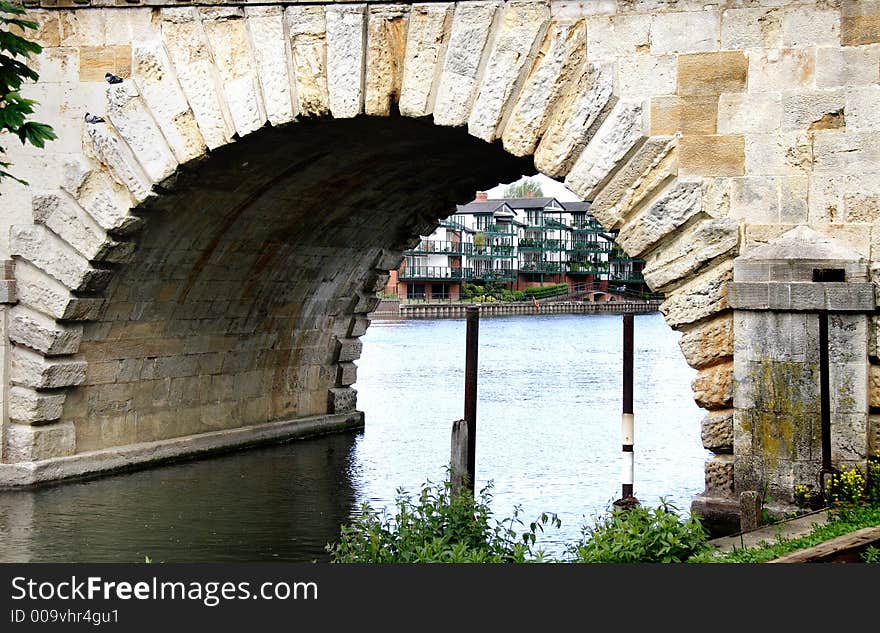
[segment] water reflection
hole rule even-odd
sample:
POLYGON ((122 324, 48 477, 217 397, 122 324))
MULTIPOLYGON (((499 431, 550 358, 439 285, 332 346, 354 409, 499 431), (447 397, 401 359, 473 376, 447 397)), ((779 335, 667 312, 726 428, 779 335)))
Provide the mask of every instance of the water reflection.
POLYGON ((155 561, 179 562, 280 560, 305 561, 325 559, 324 545, 338 533, 340 523, 347 520, 355 498, 350 475, 355 434, 347 433, 241 452, 203 460, 30 491, 0 493, 0 560, 7 562, 51 561, 88 562, 139 562, 147 555, 155 561))

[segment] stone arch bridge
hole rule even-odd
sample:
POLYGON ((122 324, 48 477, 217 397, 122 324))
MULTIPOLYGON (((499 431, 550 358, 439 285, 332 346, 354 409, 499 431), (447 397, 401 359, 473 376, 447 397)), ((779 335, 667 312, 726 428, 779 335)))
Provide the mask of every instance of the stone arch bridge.
POLYGON ((778 502, 790 501, 794 484, 814 484, 822 457, 816 312, 830 309, 831 456, 836 467, 862 464, 878 447, 878 425, 871 416, 876 354, 873 287, 880 208, 880 2, 840 0, 688 0, 480 1, 408 3, 46 0, 26 2, 44 50, 35 63, 41 79, 26 92, 41 103, 36 119, 52 124, 60 137, 43 149, 9 147, 14 169, 30 186, 5 181, 0 189, 0 397, 2 401, 2 486, 27 485, 234 445, 363 424, 355 403, 356 364, 376 293, 408 247, 476 189, 535 170, 558 179, 587 200, 604 226, 618 228, 623 249, 647 260, 646 280, 668 296, 661 310, 670 326, 682 332, 681 350, 697 372, 693 397, 707 411, 701 437, 716 456, 706 463, 706 489, 694 507, 708 516, 736 512, 739 491, 767 488, 778 502), (86 111, 104 117, 105 124, 86 124, 86 111), (108 86, 107 71, 125 79, 108 86))

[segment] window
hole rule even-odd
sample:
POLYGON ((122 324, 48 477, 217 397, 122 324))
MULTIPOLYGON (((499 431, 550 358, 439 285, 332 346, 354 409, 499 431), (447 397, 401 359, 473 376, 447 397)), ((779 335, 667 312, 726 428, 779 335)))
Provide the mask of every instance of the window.
POLYGON ((449 284, 443 283, 433 283, 431 286, 431 299, 449 299, 449 284))
POLYGON ((425 300, 425 284, 421 283, 411 283, 407 285, 407 299, 418 299, 425 300))

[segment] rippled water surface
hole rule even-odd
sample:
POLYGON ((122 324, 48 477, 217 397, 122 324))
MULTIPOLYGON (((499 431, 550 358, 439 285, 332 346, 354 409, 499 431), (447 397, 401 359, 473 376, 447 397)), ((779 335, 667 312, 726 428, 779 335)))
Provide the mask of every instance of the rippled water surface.
MULTIPOLYGON (((427 480, 441 481, 448 460, 451 422, 463 415, 464 320, 403 320, 374 322, 366 334, 358 372, 359 407, 366 413, 366 432, 323 437, 27 492, 0 493, 0 561, 139 561, 146 556, 163 561, 324 560, 324 544, 335 539, 340 526, 366 501, 377 507, 390 506, 399 486, 413 493, 427 480)), ((481 320, 477 455, 477 487, 493 482, 493 508, 499 518, 508 516, 518 504, 527 522, 545 511, 557 513, 564 525, 544 535, 541 543, 549 552, 561 554, 564 542, 577 538, 585 518, 602 511, 620 493, 621 317, 612 315, 560 315, 488 318, 481 320)), ((655 314, 636 316, 635 447, 636 452, 635 495, 645 504, 655 504, 663 496, 685 510, 702 487, 702 466, 709 453, 700 446, 700 411, 692 400, 689 386, 695 372, 686 366, 677 345, 678 336, 655 314)))

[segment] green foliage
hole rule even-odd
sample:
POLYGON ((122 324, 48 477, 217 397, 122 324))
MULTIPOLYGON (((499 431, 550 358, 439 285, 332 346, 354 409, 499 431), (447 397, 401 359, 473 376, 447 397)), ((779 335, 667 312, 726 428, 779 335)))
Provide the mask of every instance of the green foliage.
POLYGON ((531 193, 533 197, 543 197, 542 187, 538 181, 526 178, 507 186, 504 191, 504 198, 526 198, 531 193))
POLYGON ((802 509, 819 509, 823 503, 822 495, 814 489, 812 485, 796 485, 794 489, 794 500, 796 505, 802 509))
POLYGON ((880 457, 874 456, 868 458, 865 494, 865 501, 869 504, 875 506, 880 507, 880 457))
MULTIPOLYGON (((40 45, 27 39, 22 35, 17 34, 14 30, 24 32, 28 29, 35 29, 39 26, 35 22, 21 18, 25 13, 23 8, 4 0, 0 0, 0 134, 7 132, 17 135, 22 144, 29 143, 39 148, 44 147, 45 142, 56 138, 55 133, 49 125, 27 120, 37 104, 34 100, 24 98, 19 91, 24 80, 36 81, 39 75, 32 69, 28 67, 26 62, 32 55, 40 53, 42 49, 40 45)), ((5 170, 11 164, 0 159, 0 180, 7 177, 22 183, 28 184, 5 170)), ((4 148, 0 145, 0 155, 6 154, 4 148)))
POLYGON ((569 293, 569 288, 567 284, 563 283, 539 287, 529 288, 523 291, 525 298, 529 300, 545 298, 567 294, 569 293))
POLYGON ((404 491, 398 490, 395 516, 373 510, 369 504, 364 504, 358 517, 349 525, 342 527, 340 541, 326 546, 333 562, 377 563, 510 563, 541 562, 545 556, 534 548, 538 533, 547 524, 558 527, 561 523, 555 515, 544 513, 521 533, 516 530, 526 527, 519 517, 520 509, 516 509, 512 517, 499 521, 495 520, 489 505, 491 484, 482 490, 476 500, 469 492, 453 495, 449 482, 438 485, 428 483, 423 486, 416 502, 404 491))
POLYGON ((873 546, 869 546, 862 554, 862 558, 863 562, 868 563, 880 563, 880 549, 878 549, 873 546))
POLYGON ((836 509, 831 515, 828 523, 815 526, 809 535, 793 539, 785 539, 778 535, 775 542, 762 541, 756 547, 736 549, 725 553, 714 551, 704 552, 693 557, 689 562, 717 563, 762 563, 792 552, 810 547, 845 534, 867 527, 880 525, 880 507, 863 505, 836 509))
POLYGON ((825 495, 826 503, 832 507, 845 507, 858 505, 865 498, 867 490, 867 479, 860 469, 854 467, 833 474, 826 484, 825 495))
POLYGON ((610 512, 592 526, 585 526, 582 530, 582 541, 570 547, 569 551, 575 562, 594 563, 667 563, 684 562, 690 557, 707 549, 707 533, 695 516, 681 517, 674 505, 662 500, 657 508, 638 507, 610 512))

